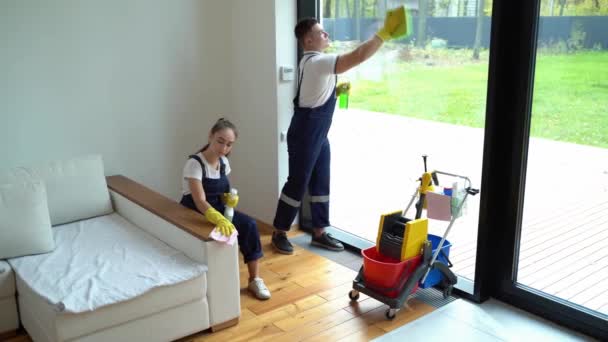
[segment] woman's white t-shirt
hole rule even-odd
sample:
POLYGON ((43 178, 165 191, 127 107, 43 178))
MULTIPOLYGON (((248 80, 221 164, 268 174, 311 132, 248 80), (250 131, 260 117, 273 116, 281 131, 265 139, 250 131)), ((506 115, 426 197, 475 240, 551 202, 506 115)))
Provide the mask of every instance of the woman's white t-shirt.
MULTIPOLYGON (((187 178, 191 178, 198 179, 202 181, 203 173, 200 163, 196 160, 192 158, 189 158, 186 163, 183 169, 182 188, 182 194, 187 195, 191 193, 188 182, 187 178)), ((221 175, 220 172, 220 163, 218 163, 217 168, 213 167, 205 158, 203 154, 200 152, 195 154, 201 159, 205 168, 206 177, 213 179, 219 179, 221 175)), ((225 165, 225 172, 227 176, 231 170, 229 162, 226 157, 222 156, 221 159, 225 165)))

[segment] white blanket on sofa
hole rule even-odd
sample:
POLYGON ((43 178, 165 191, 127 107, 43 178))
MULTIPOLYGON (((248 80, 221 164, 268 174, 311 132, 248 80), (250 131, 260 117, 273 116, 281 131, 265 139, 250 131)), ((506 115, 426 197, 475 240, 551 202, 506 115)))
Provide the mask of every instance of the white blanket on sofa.
POLYGON ((76 313, 91 311, 101 307, 131 299, 157 287, 174 284, 195 278, 208 270, 206 266, 193 261, 184 254, 138 228, 117 214, 103 216, 54 227, 53 231, 56 247, 52 253, 15 258, 8 260, 18 276, 34 291, 49 301, 58 311, 76 313))

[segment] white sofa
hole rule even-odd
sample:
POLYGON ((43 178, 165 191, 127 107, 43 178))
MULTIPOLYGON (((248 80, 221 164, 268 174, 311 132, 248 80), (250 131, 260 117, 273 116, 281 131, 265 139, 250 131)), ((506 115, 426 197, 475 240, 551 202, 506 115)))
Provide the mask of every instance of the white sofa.
POLYGON ((15 279, 14 274, 8 263, 6 261, 0 260, 0 340, 10 335, 18 328, 19 324, 18 314, 16 300, 15 279))
POLYGON ((13 296, 16 288, 21 324, 34 341, 169 341, 208 329, 215 331, 238 323, 240 313, 239 276, 237 246, 230 246, 210 240, 209 236, 212 226, 204 221, 203 216, 123 176, 104 177, 102 160, 98 155, 25 169, 28 178, 42 180, 46 186, 50 219, 53 224, 55 248, 51 252, 7 259, 13 270, 0 274, 0 318, 8 317, 12 324, 0 328, 14 329, 16 324, 13 296), (120 293, 106 294, 107 288, 122 290, 125 285, 142 277, 141 270, 129 265, 152 263, 153 273, 173 270, 181 267, 169 267, 166 260, 200 272, 186 280, 169 284, 155 283, 172 275, 143 280, 149 288, 144 293, 128 296, 136 290, 126 289, 120 293), (96 263, 96 255, 88 259, 82 255, 96 248, 106 248, 102 254, 122 255, 124 261, 110 262, 103 260, 96 263), (145 250, 152 245, 160 250, 159 257, 166 257, 164 262, 147 261, 145 255, 137 254, 137 250, 145 250), (109 223, 117 223, 119 229, 125 229, 118 241, 111 241, 114 235, 105 236, 101 229, 110 229, 109 223), (69 272, 84 272, 88 286, 69 281, 69 272), (136 239, 133 248, 120 245, 131 238, 136 239), (65 261, 61 253, 70 250, 74 253, 65 261), (66 274, 56 275, 54 270, 69 269, 66 274), (57 288, 58 293, 48 292, 47 288, 57 288), (90 259, 95 262, 81 265, 90 259), (107 303, 120 296, 116 302, 107 303), (104 244, 111 243, 107 249, 104 244))

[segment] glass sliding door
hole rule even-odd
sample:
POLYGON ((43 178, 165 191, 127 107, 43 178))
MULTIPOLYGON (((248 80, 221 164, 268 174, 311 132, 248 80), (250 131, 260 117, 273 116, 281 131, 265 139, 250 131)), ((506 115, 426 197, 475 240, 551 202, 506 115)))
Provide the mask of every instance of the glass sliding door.
POLYGON ((488 100, 488 117, 484 155, 483 187, 485 191, 481 200, 478 270, 481 298, 495 297, 543 317, 603 340, 608 339, 608 318, 606 307, 608 288, 608 222, 608 171, 608 49, 608 24, 600 2, 566 2, 513 0, 495 2, 493 10, 497 26, 493 31, 488 100))
POLYGON ((600 7, 583 3, 562 7, 551 8, 548 3, 542 2, 537 45, 532 118, 528 151, 525 192, 516 282, 520 284, 548 295, 604 318, 608 318, 608 44, 608 10, 602 15, 600 7))
MULTIPOLYGON (((492 3, 488 0, 435 2, 428 0, 320 0, 318 7, 322 24, 332 40, 330 53, 348 52, 373 35, 382 25, 386 10, 403 4, 412 14, 414 32, 407 37, 386 43, 376 55, 358 67, 340 76, 338 81, 349 81, 351 85, 348 107, 336 109, 330 136, 332 153, 330 218, 333 226, 341 232, 371 244, 375 244, 380 214, 405 209, 418 184, 418 179, 424 170, 422 154, 428 155, 428 168, 470 177, 475 188, 480 188, 483 151, 492 3)), ((452 244, 450 255, 454 271, 460 276, 459 287, 472 294, 475 275, 479 196, 470 196, 465 215, 455 222, 448 239, 452 244)), ((430 233, 442 236, 449 222, 430 220, 430 233)), ((440 179, 442 185, 452 185, 453 179, 440 179)), ((306 208, 304 207, 302 224, 306 223, 306 208)), ((406 215, 414 216, 413 210, 406 215)))

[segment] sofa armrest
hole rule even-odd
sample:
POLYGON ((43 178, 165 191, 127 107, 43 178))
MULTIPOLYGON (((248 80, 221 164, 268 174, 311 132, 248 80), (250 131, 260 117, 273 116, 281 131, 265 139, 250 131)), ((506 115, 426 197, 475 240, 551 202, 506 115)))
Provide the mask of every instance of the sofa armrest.
POLYGON ((142 229, 173 247, 182 251, 192 259, 207 265, 207 294, 210 311, 210 324, 214 326, 232 320, 240 315, 240 292, 238 248, 237 244, 231 246, 219 243, 209 238, 209 233, 214 227, 205 220, 204 216, 138 183, 123 176, 109 176, 107 181, 114 208, 120 215, 142 229))
POLYGON ((178 203, 128 178, 120 175, 106 177, 108 188, 119 194, 140 206, 188 233, 201 240, 207 241, 211 240, 209 236, 214 227, 211 223, 207 221, 202 214, 185 207, 178 203))

